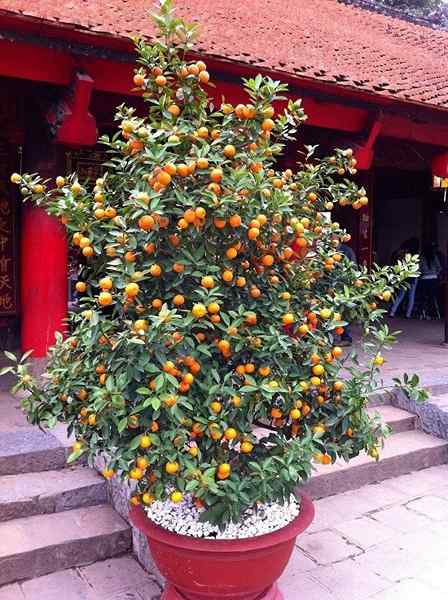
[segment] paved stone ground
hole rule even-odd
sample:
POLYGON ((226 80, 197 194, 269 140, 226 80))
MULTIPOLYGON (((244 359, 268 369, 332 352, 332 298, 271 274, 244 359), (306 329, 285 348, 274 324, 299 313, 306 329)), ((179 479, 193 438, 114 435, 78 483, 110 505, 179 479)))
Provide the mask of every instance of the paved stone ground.
POLYGON ((406 372, 410 374, 418 373, 424 385, 448 385, 448 349, 440 345, 444 338, 444 325, 442 321, 433 321, 395 318, 386 320, 391 332, 401 331, 397 343, 388 351, 384 353, 386 360, 382 370, 385 383, 390 383, 393 378, 406 372))
POLYGON ((316 517, 309 531, 300 537, 292 559, 280 582, 286 600, 445 600, 448 595, 448 464, 399 477, 379 484, 372 484, 357 490, 315 501, 316 517))
POLYGON ((29 581, 0 588, 0 600, 159 600, 161 595, 160 587, 140 566, 132 557, 126 556, 95 563, 85 567, 63 571, 45 576, 29 581))

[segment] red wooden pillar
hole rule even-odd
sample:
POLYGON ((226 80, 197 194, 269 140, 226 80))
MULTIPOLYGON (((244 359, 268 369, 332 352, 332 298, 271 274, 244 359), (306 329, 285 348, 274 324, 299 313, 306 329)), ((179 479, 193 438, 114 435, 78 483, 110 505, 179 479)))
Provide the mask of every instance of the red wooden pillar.
POLYGON ((23 351, 33 350, 33 357, 44 357, 49 347, 55 343, 55 331, 64 331, 64 320, 67 314, 67 298, 68 294, 67 273, 67 245, 64 227, 54 218, 47 215, 43 209, 26 204, 22 212, 21 255, 21 341, 23 351))

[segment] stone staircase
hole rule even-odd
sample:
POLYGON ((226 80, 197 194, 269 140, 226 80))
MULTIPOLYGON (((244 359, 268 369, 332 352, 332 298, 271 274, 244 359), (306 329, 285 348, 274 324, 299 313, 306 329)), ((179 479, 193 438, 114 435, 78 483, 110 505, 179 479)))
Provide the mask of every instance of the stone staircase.
POLYGON ((58 429, 53 433, 45 433, 27 424, 20 413, 16 402, 6 393, 0 393, 0 598, 3 599, 2 592, 11 584, 122 555, 132 548, 132 535, 128 523, 121 518, 108 503, 106 482, 99 474, 83 465, 67 467, 66 460, 70 444, 63 429, 58 429))
POLYGON ((315 499, 321 498, 348 491, 357 489, 367 484, 375 483, 388 479, 441 464, 448 463, 448 441, 423 432, 418 428, 419 422, 417 415, 388 404, 369 407, 370 414, 379 413, 383 421, 389 424, 393 433, 387 438, 383 449, 380 453, 380 460, 376 462, 366 454, 362 454, 347 463, 339 459, 333 466, 317 465, 313 475, 303 490, 315 499))

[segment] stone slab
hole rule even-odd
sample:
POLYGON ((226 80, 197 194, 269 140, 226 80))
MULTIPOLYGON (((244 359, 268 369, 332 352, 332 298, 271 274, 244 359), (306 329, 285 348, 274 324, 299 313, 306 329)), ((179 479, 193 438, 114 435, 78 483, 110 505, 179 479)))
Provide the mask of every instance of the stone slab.
POLYGON ((387 589, 379 593, 372 596, 371 600, 411 600, 416 599, 439 600, 446 600, 446 592, 438 591, 426 584, 414 578, 410 578, 399 582, 387 589))
POLYGON ((385 406, 368 407, 367 412, 372 416, 378 414, 381 418, 383 422, 387 423, 391 429, 393 433, 400 433, 404 431, 409 431, 415 429, 416 426, 417 416, 407 411, 391 405, 383 405, 385 406))
POLYGON ((404 474, 448 462, 448 442, 419 431, 406 431, 394 435, 387 439, 379 461, 375 461, 365 454, 361 454, 347 463, 340 461, 328 466, 320 465, 316 467, 315 473, 303 488, 305 492, 315 498, 320 498, 359 488, 368 484, 385 480, 404 474))
POLYGON ((404 533, 416 530, 417 529, 427 527, 431 525, 431 520, 424 516, 416 513, 404 506, 393 506, 388 508, 371 513, 370 517, 376 521, 383 524, 400 533, 404 533))
POLYGON ((56 470, 64 467, 66 463, 66 451, 60 442, 52 435, 41 431, 36 427, 32 429, 23 428, 23 430, 10 432, 2 432, 0 435, 0 475, 6 475, 17 474, 25 472, 36 472, 48 470, 56 470))
POLYGON ((8 521, 0 524, 0 585, 36 577, 68 568, 87 564, 121 554, 130 549, 131 541, 131 534, 129 526, 110 506, 95 506, 46 515, 42 515, 8 521))
POLYGON ((85 467, 73 467, 56 471, 48 471, 0 477, 0 521, 47 513, 59 512, 76 508, 107 503, 107 488, 105 480, 94 471, 85 467))
POLYGON ((448 440, 448 399, 444 394, 438 397, 433 395, 428 401, 422 403, 418 403, 408 397, 401 391, 395 391, 392 401, 393 405, 416 414, 419 420, 419 426, 423 431, 427 433, 443 439, 448 440))
POLYGON ((407 508, 427 517, 433 521, 448 521, 448 500, 433 495, 429 495, 412 501, 407 504, 407 508))
POLYGON ((156 581, 152 575, 144 571, 143 569, 133 557, 129 556, 124 556, 95 563, 86 567, 80 568, 79 572, 81 576, 95 592, 95 598, 107 599, 124 598, 132 600, 135 595, 136 600, 158 600, 161 594, 162 588, 156 581))
POLYGON ((366 600, 375 594, 390 587, 390 583, 373 572, 366 569, 360 570, 352 558, 341 563, 319 568, 310 573, 311 577, 324 587, 328 589, 331 593, 332 600, 366 600))
POLYGON ((54 573, 27 581, 21 584, 21 589, 25 600, 93 600, 93 590, 80 575, 76 570, 71 569, 54 573))
POLYGON ((371 547, 382 543, 392 539, 396 533, 393 529, 372 519, 368 516, 363 516, 356 519, 348 520, 336 526, 335 529, 343 535, 348 540, 352 543, 365 550, 371 547))
POLYGON ((359 554, 363 551, 354 544, 349 542, 338 532, 327 530, 300 536, 297 541, 297 547, 316 563, 320 565, 328 565, 359 554))

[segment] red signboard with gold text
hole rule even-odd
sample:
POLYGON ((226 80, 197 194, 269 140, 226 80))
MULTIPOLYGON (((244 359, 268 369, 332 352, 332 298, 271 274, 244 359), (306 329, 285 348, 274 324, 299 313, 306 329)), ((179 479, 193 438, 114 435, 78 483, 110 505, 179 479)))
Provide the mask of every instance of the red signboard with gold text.
POLYGON ((12 200, 10 183, 9 182, 10 172, 9 174, 10 156, 7 145, 0 142, 0 316, 13 316, 18 314, 18 284, 16 274, 16 253, 15 208, 12 200))

